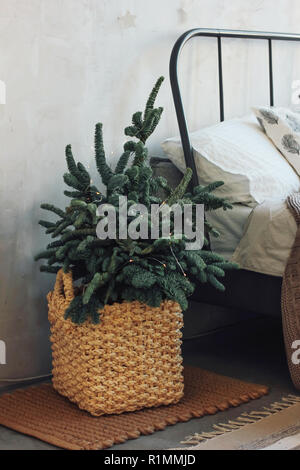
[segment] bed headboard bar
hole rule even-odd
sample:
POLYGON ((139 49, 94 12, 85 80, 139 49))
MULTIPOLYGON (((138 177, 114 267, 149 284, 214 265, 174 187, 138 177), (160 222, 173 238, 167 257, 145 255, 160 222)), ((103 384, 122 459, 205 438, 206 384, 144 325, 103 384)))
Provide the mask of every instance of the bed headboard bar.
POLYGON ((224 91, 223 82, 222 59, 222 38, 256 39, 268 41, 269 65, 270 104, 272 107, 274 103, 273 59, 272 48, 272 40, 287 41, 300 41, 300 34, 273 33, 267 32, 210 29, 198 28, 186 32, 176 42, 172 51, 170 62, 170 78, 173 96, 181 138, 182 142, 186 165, 193 170, 193 186, 198 185, 198 178, 191 144, 181 94, 178 76, 178 65, 180 54, 183 48, 190 39, 201 36, 208 37, 213 37, 217 38, 218 52, 219 88, 220 112, 220 120, 224 122, 224 91))

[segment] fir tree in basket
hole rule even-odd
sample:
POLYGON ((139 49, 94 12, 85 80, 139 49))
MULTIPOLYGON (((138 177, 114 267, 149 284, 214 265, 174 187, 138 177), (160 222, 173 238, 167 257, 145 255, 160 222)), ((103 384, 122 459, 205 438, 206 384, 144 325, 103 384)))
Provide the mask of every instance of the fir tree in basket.
MULTIPOLYGON (((106 189, 105 193, 100 192, 92 182, 89 172, 82 163, 76 163, 70 145, 66 147, 66 159, 68 170, 64 175, 64 181, 71 189, 64 192, 71 200, 69 205, 63 210, 50 204, 42 204, 40 208, 53 213, 58 217, 56 223, 42 220, 38 223, 44 227, 53 240, 44 251, 36 256, 36 260, 44 259, 48 262, 40 268, 42 272, 57 273, 61 268, 66 272, 72 271, 74 280, 79 280, 82 287, 66 311, 65 318, 71 318, 74 323, 83 323, 89 316, 95 324, 99 322, 99 310, 106 304, 117 302, 137 300, 150 306, 159 307, 162 301, 166 299, 178 302, 184 311, 188 305, 187 299, 193 292, 197 283, 211 283, 216 289, 225 290, 219 279, 224 277, 226 269, 236 269, 236 265, 226 261, 220 256, 207 249, 187 251, 185 238, 177 239, 172 232, 168 238, 138 240, 117 238, 102 240, 97 237, 96 228, 101 219, 97 209, 104 204, 114 205, 118 212, 120 196, 126 196, 128 200, 128 207, 137 203, 145 205, 151 212, 151 205, 195 204, 203 204, 206 211, 222 208, 226 210, 231 208, 230 204, 214 195, 213 191, 224 183, 217 182, 206 187, 199 186, 189 191, 192 171, 188 168, 179 186, 172 191, 166 179, 154 176, 149 164, 146 142, 155 130, 161 118, 163 108, 155 106, 156 98, 164 78, 160 77, 148 98, 144 112, 136 112, 132 118, 132 124, 125 129, 125 135, 132 138, 125 143, 123 152, 114 170, 107 164, 103 142, 102 124, 97 124, 95 132, 95 157, 97 170, 106 189)), ((218 234, 206 221, 206 233, 218 234)), ((149 217, 148 222, 150 229, 151 221, 149 217)))

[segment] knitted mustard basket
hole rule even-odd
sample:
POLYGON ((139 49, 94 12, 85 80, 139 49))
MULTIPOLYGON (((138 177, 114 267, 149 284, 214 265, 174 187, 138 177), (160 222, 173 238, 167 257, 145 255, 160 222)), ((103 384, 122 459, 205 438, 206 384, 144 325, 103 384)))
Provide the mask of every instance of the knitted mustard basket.
POLYGON ((74 297, 72 274, 66 274, 61 270, 57 275, 54 291, 48 294, 49 318, 51 326, 51 336, 53 359, 53 385, 56 391, 93 415, 112 414, 139 410, 145 407, 154 407, 176 403, 183 397, 183 372, 181 352, 181 341, 182 313, 179 305, 171 301, 164 301, 159 308, 152 308, 136 301, 107 305, 100 313, 100 323, 96 325, 88 321, 81 325, 74 324, 70 319, 64 320, 65 311, 74 297))

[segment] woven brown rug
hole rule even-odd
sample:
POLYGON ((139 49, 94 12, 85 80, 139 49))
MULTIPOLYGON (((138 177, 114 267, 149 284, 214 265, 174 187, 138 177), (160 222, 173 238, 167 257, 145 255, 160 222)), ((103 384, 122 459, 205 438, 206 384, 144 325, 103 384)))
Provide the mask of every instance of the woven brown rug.
POLYGON ((45 384, 15 391, 0 397, 0 424, 24 434, 32 436, 56 446, 66 449, 75 450, 98 450, 108 448, 117 444, 162 430, 167 426, 223 411, 267 394, 269 389, 264 386, 247 383, 200 369, 187 367, 185 371, 185 396, 179 404, 159 407, 120 415, 93 417, 55 392, 51 384, 45 384))

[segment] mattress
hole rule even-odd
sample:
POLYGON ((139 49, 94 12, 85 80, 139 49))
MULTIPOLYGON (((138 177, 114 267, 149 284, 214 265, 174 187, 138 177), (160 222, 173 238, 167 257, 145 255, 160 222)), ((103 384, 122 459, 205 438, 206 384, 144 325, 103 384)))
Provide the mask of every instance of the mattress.
MULTIPOLYGON (((233 210, 224 211, 220 209, 206 213, 207 220, 221 233, 219 238, 211 237, 210 241, 212 250, 221 255, 226 259, 231 260, 239 264, 242 269, 273 276, 282 277, 284 272, 287 260, 296 235, 296 224, 293 217, 284 201, 272 199, 251 207, 241 204, 233 204, 233 210)), ((180 172, 169 162, 163 162, 159 159, 152 159, 151 163, 156 176, 162 175, 176 184, 181 179, 180 172)))
POLYGON ((258 205, 253 209, 249 217, 242 236, 231 258, 231 260, 239 264, 242 269, 253 271, 269 275, 281 277, 283 276, 288 258, 295 239, 297 227, 295 220, 287 205, 284 201, 272 199, 258 205))
POLYGON ((211 249, 218 254, 222 255, 226 260, 231 260, 244 234, 249 218, 252 214, 253 208, 242 204, 233 204, 233 209, 225 211, 220 209, 206 213, 206 220, 219 232, 220 236, 217 238, 213 236, 210 237, 210 241, 211 249))

